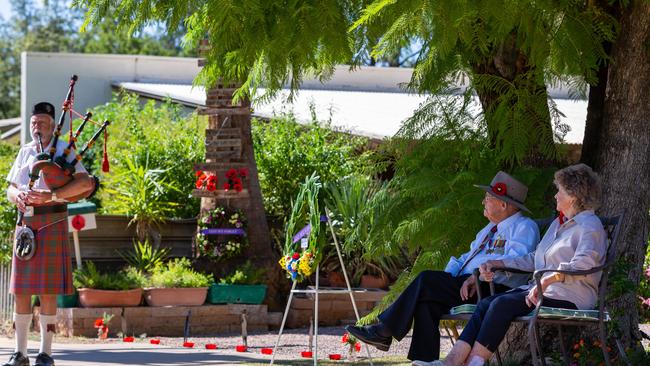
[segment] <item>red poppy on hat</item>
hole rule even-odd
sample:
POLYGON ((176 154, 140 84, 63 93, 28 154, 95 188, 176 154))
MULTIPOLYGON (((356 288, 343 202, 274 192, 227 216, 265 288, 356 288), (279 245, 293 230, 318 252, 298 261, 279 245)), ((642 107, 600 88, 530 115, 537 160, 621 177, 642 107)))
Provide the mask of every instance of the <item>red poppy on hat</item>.
POLYGON ((507 187, 505 183, 499 182, 492 186, 492 192, 500 196, 505 196, 507 193, 507 187))

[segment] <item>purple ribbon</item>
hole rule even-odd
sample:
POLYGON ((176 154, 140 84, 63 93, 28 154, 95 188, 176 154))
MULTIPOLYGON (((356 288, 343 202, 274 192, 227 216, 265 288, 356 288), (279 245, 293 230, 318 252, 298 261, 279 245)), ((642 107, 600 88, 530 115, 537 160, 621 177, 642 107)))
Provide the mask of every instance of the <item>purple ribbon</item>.
POLYGON ((239 228, 211 228, 207 229, 204 229, 200 231, 201 234, 206 235, 233 235, 246 236, 246 232, 243 229, 239 228))
MULTIPOLYGON (((293 236, 292 240, 292 244, 294 244, 304 237, 310 234, 311 230, 311 224, 307 224, 306 226, 301 229, 298 233, 293 236)), ((320 222, 327 222, 327 216, 321 214, 320 218, 320 222)))

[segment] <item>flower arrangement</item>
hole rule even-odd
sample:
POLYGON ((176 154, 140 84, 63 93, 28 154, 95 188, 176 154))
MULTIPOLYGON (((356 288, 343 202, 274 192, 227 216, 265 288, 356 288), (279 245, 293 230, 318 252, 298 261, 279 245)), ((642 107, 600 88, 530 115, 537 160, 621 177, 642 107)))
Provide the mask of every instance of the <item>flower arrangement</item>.
POLYGON ((196 189, 205 189, 211 192, 215 191, 217 187, 218 181, 217 176, 213 174, 201 171, 197 171, 196 174, 197 179, 195 183, 196 189))
POLYGON ((96 319, 94 323, 94 327, 98 329, 98 339, 106 339, 108 334, 108 329, 109 331, 108 325, 113 317, 115 315, 111 314, 108 314, 104 311, 102 318, 100 318, 96 319))
MULTIPOLYGON (((225 174, 226 181, 221 188, 226 191, 233 190, 237 192, 242 192, 244 188, 244 180, 248 177, 249 173, 248 168, 239 168, 241 169, 230 168, 225 174)), ((203 171, 196 171, 196 177, 195 188, 212 192, 217 190, 219 180, 216 175, 216 174, 203 171)))
POLYGON ((312 174, 301 186, 296 200, 293 205, 291 215, 287 223, 284 251, 278 263, 291 279, 295 281, 301 281, 313 273, 321 260, 322 254, 321 248, 326 244, 325 231, 322 227, 325 221, 319 208, 319 193, 321 185, 318 177, 312 174))
POLYGON ((295 252, 292 254, 281 257, 279 261, 280 266, 291 276, 292 280, 302 279, 311 275, 314 271, 315 267, 314 263, 315 261, 313 253, 309 250, 306 250, 301 253, 295 252))
POLYGON ((248 170, 245 168, 236 169, 232 168, 226 172, 225 176, 228 181, 224 184, 223 189, 227 191, 232 189, 240 193, 243 189, 243 180, 248 177, 248 170))
POLYGON ((217 259, 224 259, 231 258, 241 253, 242 249, 247 246, 246 231, 247 221, 245 216, 241 210, 231 211, 218 207, 206 213, 199 221, 198 230, 195 242, 195 253, 197 257, 204 256, 217 259))
POLYGON ((354 360, 354 353, 356 352, 360 352, 361 348, 360 342, 357 339, 357 338, 350 334, 346 332, 342 337, 341 342, 348 345, 349 358, 350 360, 354 360))

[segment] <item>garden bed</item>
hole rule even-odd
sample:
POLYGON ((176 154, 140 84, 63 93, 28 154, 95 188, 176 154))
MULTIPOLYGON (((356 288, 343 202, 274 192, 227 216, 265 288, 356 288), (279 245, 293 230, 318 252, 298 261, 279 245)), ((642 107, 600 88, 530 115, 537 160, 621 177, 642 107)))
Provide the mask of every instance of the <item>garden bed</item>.
POLYGON ((179 337, 183 335, 186 316, 190 313, 191 336, 204 336, 230 332, 241 333, 241 315, 245 310, 247 317, 247 331, 268 331, 269 321, 274 322, 274 317, 269 315, 266 305, 254 305, 230 304, 223 305, 184 306, 172 307, 143 307, 85 308, 73 308, 57 309, 57 332, 62 335, 71 336, 97 337, 97 330, 94 326, 95 320, 102 317, 104 313, 114 315, 109 324, 109 336, 116 336, 120 331, 124 334, 138 336, 145 333, 149 336, 164 336, 179 337))

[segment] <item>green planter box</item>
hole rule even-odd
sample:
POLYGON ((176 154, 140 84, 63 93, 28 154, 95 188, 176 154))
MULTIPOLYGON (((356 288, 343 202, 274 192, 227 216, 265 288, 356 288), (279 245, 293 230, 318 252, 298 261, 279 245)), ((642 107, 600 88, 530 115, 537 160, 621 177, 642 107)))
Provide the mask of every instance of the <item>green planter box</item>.
POLYGON ((78 294, 75 290, 75 293, 71 295, 57 295, 57 307, 60 308, 70 308, 77 307, 78 301, 78 294))
POLYGON ((265 296, 267 287, 266 285, 239 285, 217 284, 212 284, 209 289, 207 298, 207 302, 214 304, 231 304, 235 303, 246 304, 261 304, 265 296))

